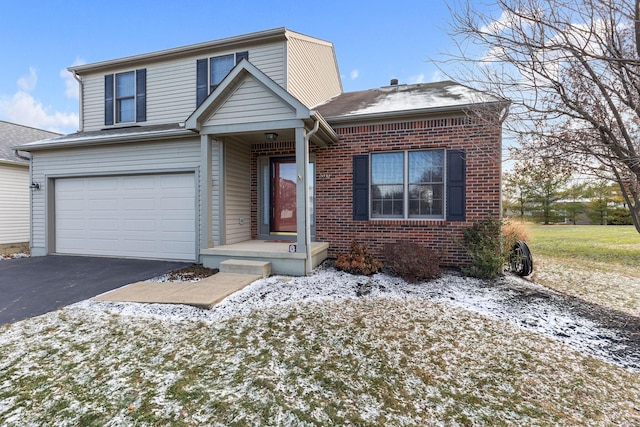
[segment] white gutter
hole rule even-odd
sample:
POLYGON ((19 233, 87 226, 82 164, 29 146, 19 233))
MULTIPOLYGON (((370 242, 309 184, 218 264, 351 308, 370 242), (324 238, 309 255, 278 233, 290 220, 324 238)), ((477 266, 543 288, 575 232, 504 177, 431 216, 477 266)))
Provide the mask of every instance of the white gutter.
POLYGON ((313 111, 311 116, 315 122, 313 129, 306 134, 304 140, 305 144, 304 145, 305 152, 304 159, 304 181, 305 187, 304 191, 305 197, 305 241, 306 253, 307 269, 306 267, 307 274, 310 274, 312 269, 312 259, 311 236, 311 215, 309 203, 309 187, 308 182, 309 176, 309 146, 310 138, 319 130, 320 120, 316 119, 313 111))
POLYGON ((79 84, 79 125, 78 132, 83 132, 83 99, 84 87, 82 79, 77 74, 76 70, 68 69, 69 72, 71 72, 74 78, 79 84))

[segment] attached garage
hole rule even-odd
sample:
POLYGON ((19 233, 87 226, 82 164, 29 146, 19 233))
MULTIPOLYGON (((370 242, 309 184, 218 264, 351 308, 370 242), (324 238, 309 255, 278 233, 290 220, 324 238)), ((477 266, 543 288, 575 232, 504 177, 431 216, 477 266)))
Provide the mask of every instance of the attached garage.
POLYGON ((59 178, 54 180, 55 252, 61 254, 72 254, 197 261, 196 242, 196 181, 193 173, 169 173, 165 174, 148 174, 59 178))

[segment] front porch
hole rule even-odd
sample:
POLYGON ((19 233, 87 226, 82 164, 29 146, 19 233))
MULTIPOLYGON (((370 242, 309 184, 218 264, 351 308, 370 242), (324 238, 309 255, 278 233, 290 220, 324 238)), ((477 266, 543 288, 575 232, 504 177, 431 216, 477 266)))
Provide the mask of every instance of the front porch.
MULTIPOLYGON (((291 244, 295 246, 295 242, 278 242, 262 240, 248 240, 242 242, 217 246, 212 248, 200 249, 200 262, 207 268, 220 268, 220 262, 231 259, 267 262, 271 262, 271 272, 274 274, 299 276, 307 274, 307 252, 292 252, 291 244)), ((327 258, 329 243, 323 242, 311 242, 311 269, 315 268, 327 258)))

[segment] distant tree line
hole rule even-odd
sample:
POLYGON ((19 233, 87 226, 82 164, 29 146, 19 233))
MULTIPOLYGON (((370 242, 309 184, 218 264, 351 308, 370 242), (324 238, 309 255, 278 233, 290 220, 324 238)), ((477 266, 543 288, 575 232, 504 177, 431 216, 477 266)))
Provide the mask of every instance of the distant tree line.
POLYGON ((586 223, 604 225, 632 225, 633 221, 628 207, 617 183, 601 179, 582 177, 576 180, 571 171, 551 158, 520 160, 510 171, 503 173, 503 216, 546 224, 559 223, 581 224, 586 223))

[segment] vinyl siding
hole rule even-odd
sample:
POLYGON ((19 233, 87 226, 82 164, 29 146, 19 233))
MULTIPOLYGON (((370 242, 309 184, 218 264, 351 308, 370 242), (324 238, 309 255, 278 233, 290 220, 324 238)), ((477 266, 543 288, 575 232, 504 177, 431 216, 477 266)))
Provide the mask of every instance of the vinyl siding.
POLYGON ((309 108, 313 107, 341 93, 342 89, 339 72, 333 47, 330 43, 322 42, 294 34, 289 36, 287 44, 287 88, 289 92, 309 108))
POLYGON ((220 160, 221 156, 220 151, 222 146, 219 141, 212 141, 211 158, 212 188, 211 202, 212 206, 212 239, 214 245, 221 245, 221 188, 221 171, 220 160))
POLYGON ((261 122, 284 119, 295 119, 295 112, 280 99, 251 76, 249 76, 236 88, 213 114, 211 119, 206 125, 222 125, 243 123, 250 122, 261 122))
MULTIPOLYGON (((48 206, 47 195, 53 196, 53 188, 49 188, 48 178, 118 174, 158 173, 182 170, 195 170, 198 174, 200 163, 200 137, 154 143, 136 143, 94 147, 81 147, 73 149, 63 149, 52 151, 39 151, 33 153, 32 168, 33 180, 41 184, 41 189, 33 192, 32 213, 32 247, 45 249, 47 240, 47 209, 53 218, 53 206, 48 206)), ((200 229, 201 234, 202 222, 197 218, 200 229)), ((200 213, 200 207, 196 205, 196 212, 200 213)), ((196 196, 200 190, 196 188, 196 196)))
MULTIPOLYGON (((147 66, 136 65, 135 67, 110 70, 109 73, 118 73, 143 68, 147 69, 147 120, 142 124, 147 125, 184 122, 196 108, 196 61, 199 59, 227 54, 247 49, 243 47, 226 51, 213 51, 208 54, 186 57, 168 61, 151 63, 147 66)), ((83 111, 84 131, 91 131, 105 128, 104 121, 104 72, 83 76, 84 92, 84 107, 83 111)), ((285 43, 267 44, 260 46, 249 48, 249 61, 277 83, 285 87, 285 43)))
POLYGON ((250 147, 246 145, 230 142, 225 142, 225 169, 226 173, 225 182, 225 224, 226 244, 237 243, 251 239, 251 196, 250 191, 251 187, 250 172, 250 147), (239 224, 242 217, 243 223, 239 224))
POLYGON ((17 243, 29 242, 29 194, 31 190, 29 188, 29 170, 28 166, 9 165, 0 163, 0 244, 17 243))

